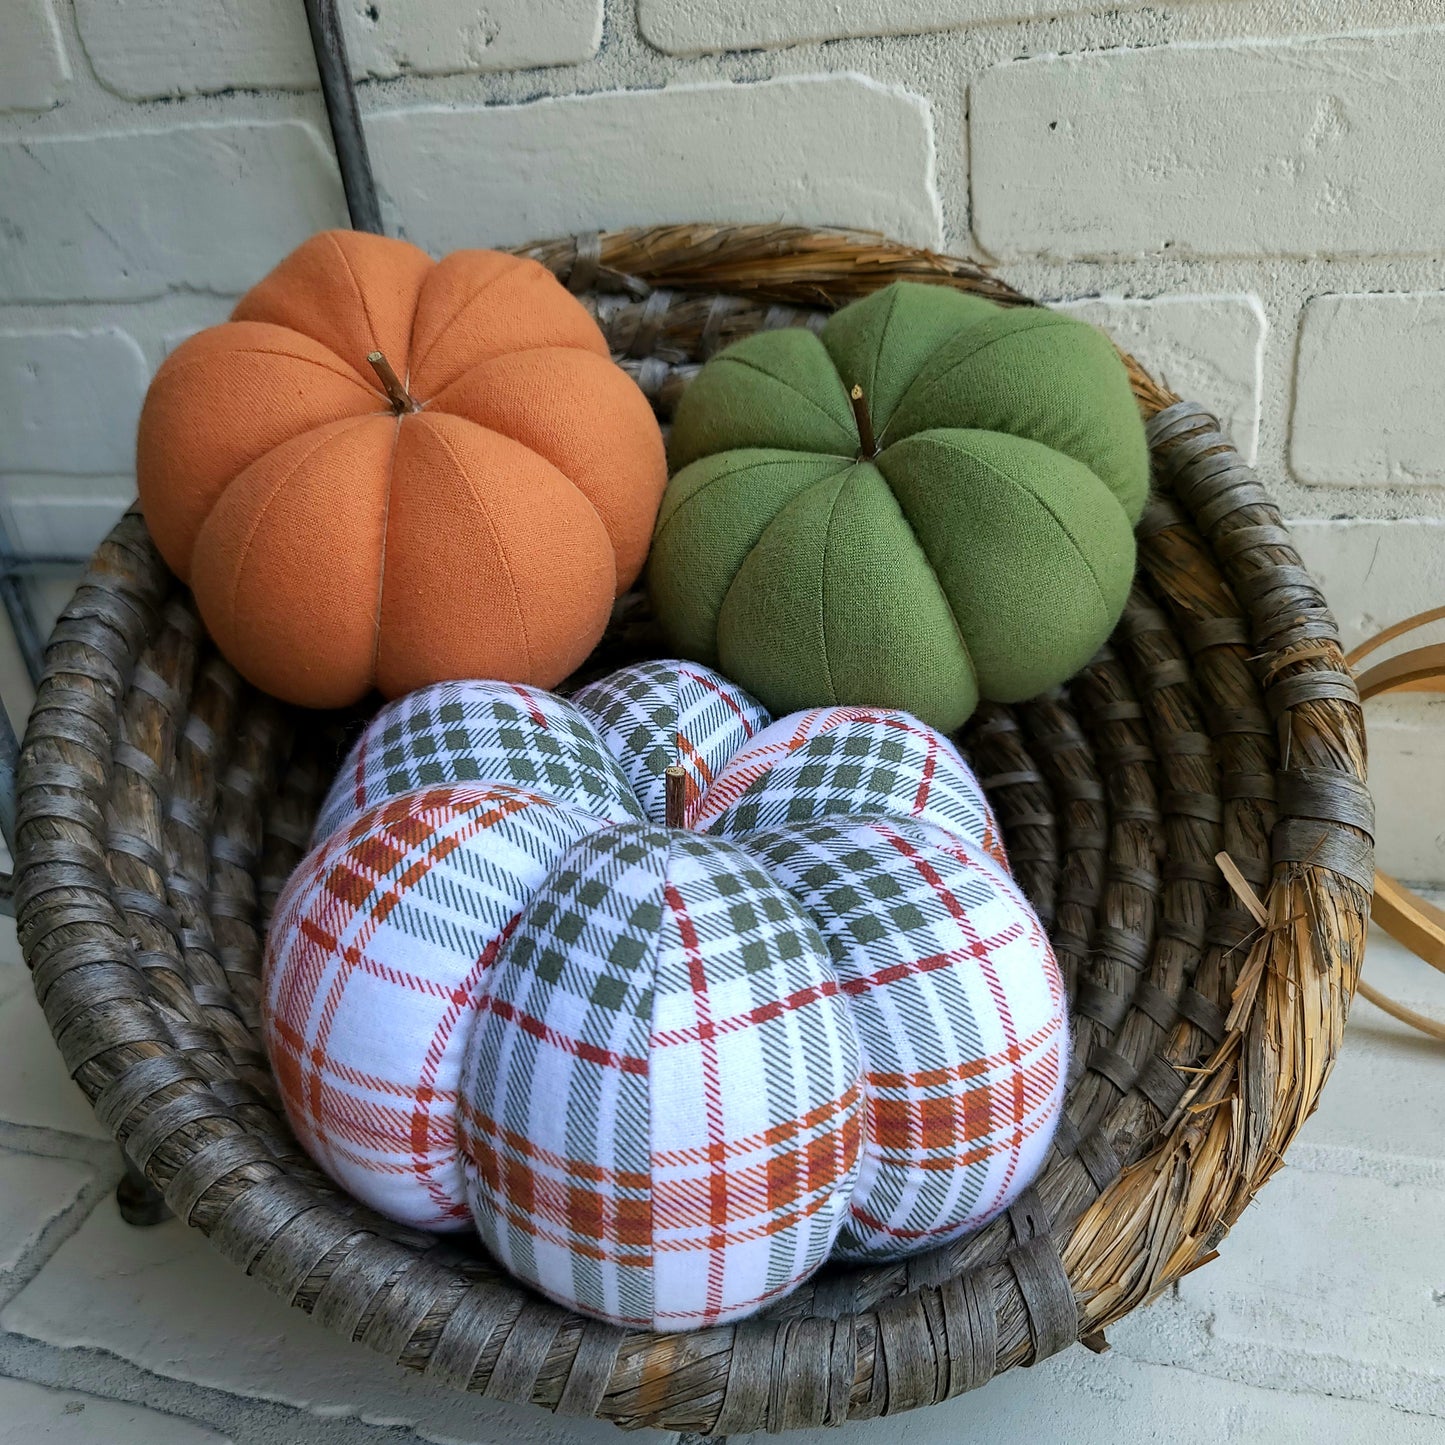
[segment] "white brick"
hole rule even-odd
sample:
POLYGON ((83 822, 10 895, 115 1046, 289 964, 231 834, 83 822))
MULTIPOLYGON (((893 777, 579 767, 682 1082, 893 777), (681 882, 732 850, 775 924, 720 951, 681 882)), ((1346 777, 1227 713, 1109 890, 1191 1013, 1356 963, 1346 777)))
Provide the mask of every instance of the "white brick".
MULTIPOLYGON (((327 1417, 352 1415, 369 1424, 413 1427, 426 1439, 446 1442, 521 1441, 529 1445, 616 1445, 616 1429, 606 1423, 558 1418, 525 1405, 510 1405, 434 1385, 391 1365, 362 1345, 348 1343, 275 1297, 223 1257, 196 1231, 171 1222, 153 1229, 129 1229, 113 1209, 102 1207, 70 1238, 0 1316, 0 1326, 65 1348, 89 1347, 107 1351, 161 1375, 211 1386, 238 1395, 287 1403, 327 1417)), ((644 1431, 639 1440, 661 1442, 671 1437, 644 1431)))
POLYGON ((289 250, 318 229, 346 224, 346 211, 333 158, 314 128, 298 121, 266 123, 207 124, 89 136, 13 140, 0 145, 0 194, 4 199, 6 245, 0 247, 0 300, 130 299, 186 286, 232 294, 245 290, 289 250))
MULTIPOLYGON (((852 37, 913 34, 984 23, 1050 17, 1092 8, 1088 0, 737 0, 725 5, 712 0, 638 0, 638 19, 644 39, 661 50, 681 54, 757 48, 852 37)), ((1136 8, 1146 0, 1119 0, 1109 8, 1122 11, 1136 8)))
MULTIPOLYGON (((1439 1249, 1439 1220, 1445 1207, 1445 1190, 1366 1177, 1286 1168, 1268 1184, 1221 1245, 1223 1270, 1209 1265, 1184 1278, 1156 1320, 1125 1321, 1112 1335, 1114 1346, 1127 1354, 1262 1386, 1336 1394, 1445 1418, 1445 1358, 1440 1349, 1441 1298, 1445 1298, 1445 1258, 1439 1249)), ((1436 1419, 1431 1438, 1438 1439, 1443 1425, 1436 1419)), ((1359 1439, 1389 1439, 1383 1431, 1359 1439)))
POLYGON ((1165 297, 1148 301, 1110 297, 1066 302, 1061 307, 1105 329, 1117 343, 1132 354, 1160 381, 1182 397, 1209 407, 1219 417, 1244 457, 1252 464, 1256 457, 1261 412, 1262 366, 1267 320, 1259 300, 1252 296, 1206 296, 1202 297, 1165 297))
POLYGON ((11 1271, 21 1264, 51 1222, 73 1204, 93 1175, 85 1166, 72 1160, 25 1155, 0 1150, 0 1271, 11 1271))
POLYGON ((137 341, 121 330, 107 328, 91 331, 0 332, 0 414, 8 419, 0 431, 0 473, 24 471, 63 473, 112 473, 132 470, 136 421, 150 372, 137 341))
POLYGON ((97 1139, 110 1139, 110 1135, 97 1118, 79 1087, 71 1080, 41 1010, 28 986, 11 995, 0 1007, 0 1120, 19 1125, 40 1127, 97 1139))
POLYGON ((48 0, 7 0, 4 21, 4 43, 0 45, 0 111, 28 111, 49 109, 61 102, 70 84, 71 74, 56 21, 48 0))
POLYGON ((1388 34, 1102 52, 1009 63, 987 72, 972 88, 970 129, 975 232, 985 251, 996 256, 1082 257, 1163 252, 1206 255, 1438 253, 1441 231, 1440 188, 1432 182, 1445 141, 1445 91, 1438 82, 1445 59, 1445 31, 1421 30, 1388 34))
POLYGON ((1441 379, 1445 374, 1445 292, 1413 294, 1320 296, 1307 303, 1301 325, 1293 413, 1290 431, 1290 465, 1299 481, 1320 485, 1445 485, 1445 408, 1441 404, 1441 379))
MULTIPOLYGON (((1131 1360, 1117 1352, 1097 1357, 1077 1348, 1028 1369, 1013 1369, 980 1390, 891 1421, 860 1422, 832 1429, 786 1435, 787 1445, 878 1445, 899 1440, 914 1445, 1022 1445, 1026 1442, 1068 1441, 1068 1445, 1151 1445, 1188 1440, 1203 1445, 1357 1445, 1387 1440, 1392 1445, 1439 1445, 1440 1422, 1373 1405, 1276 1392, 1131 1360)), ((729 1445, 771 1445, 777 1436, 731 1436, 729 1445)))
POLYGON ((782 221, 872 227, 920 244, 941 245, 941 217, 934 185, 934 149, 927 103, 918 96, 850 74, 745 84, 690 85, 470 109, 428 108, 379 114, 367 124, 379 180, 400 211, 407 236, 431 250, 506 244, 594 229, 683 220, 782 221))
MULTIPOLYGON (((1340 627, 1347 648, 1403 618, 1445 604, 1445 520, 1422 518, 1388 521, 1310 519, 1291 520, 1288 524, 1298 550, 1327 599, 1340 627)), ((1419 634, 1413 642, 1438 640, 1438 631, 1419 634)))
POLYGON ((19 1380, 0 1379, 0 1445, 34 1445, 38 1440, 50 1445, 227 1445, 225 1438, 194 1424, 140 1406, 55 1390, 19 1380))
MULTIPOLYGON (((182 6, 167 0, 76 0, 77 23, 88 55, 102 83, 125 97, 139 99, 219 91, 232 87, 315 88, 317 76, 303 7, 288 0, 189 0, 182 6)), ((602 33, 602 0, 429 0, 345 0, 339 7, 352 70, 357 79, 488 71, 578 63, 596 53, 602 33)))
MULTIPOLYGON (((133 476, 64 477, 19 475, 5 477, 0 498, 0 513, 16 551, 32 556, 87 558, 134 500, 136 488, 133 476)), ((133 433, 134 418, 127 424, 133 433)))

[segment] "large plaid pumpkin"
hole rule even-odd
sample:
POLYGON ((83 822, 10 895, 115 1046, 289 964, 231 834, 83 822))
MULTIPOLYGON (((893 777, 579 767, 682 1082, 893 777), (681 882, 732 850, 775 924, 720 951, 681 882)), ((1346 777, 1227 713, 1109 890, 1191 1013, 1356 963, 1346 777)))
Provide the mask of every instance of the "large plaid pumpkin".
POLYGON ((927 1249, 971 1231, 1005 1206, 1041 1166, 1062 1099, 1067 1029, 1062 985, 1042 928, 1008 873, 987 800, 948 740, 904 713, 868 708, 824 708, 771 722, 756 701, 700 665, 654 662, 626 669, 564 700, 533 689, 490 682, 443 683, 388 704, 361 736, 322 807, 312 849, 280 897, 266 952, 265 1034, 291 1125, 318 1163, 351 1192, 392 1218, 431 1229, 475 1227, 497 1260, 562 1304, 626 1324, 684 1330, 739 1317, 786 1293, 830 1256, 875 1260, 927 1249), (665 827, 663 773, 675 762, 687 773, 686 828, 665 827))

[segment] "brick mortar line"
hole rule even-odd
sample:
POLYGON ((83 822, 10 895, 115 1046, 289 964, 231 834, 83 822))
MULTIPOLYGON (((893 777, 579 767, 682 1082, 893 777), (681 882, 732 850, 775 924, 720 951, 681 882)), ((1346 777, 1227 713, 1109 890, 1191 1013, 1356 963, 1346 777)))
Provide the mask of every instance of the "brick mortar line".
POLYGON ((230 1438, 237 1445, 378 1445, 435 1445, 435 1441, 407 1426, 374 1425, 355 1415, 321 1415, 306 1408, 186 1381, 146 1369, 109 1352, 88 1346, 60 1347, 11 1332, 0 1332, 0 1376, 61 1390, 77 1391, 101 1399, 153 1409, 230 1438))

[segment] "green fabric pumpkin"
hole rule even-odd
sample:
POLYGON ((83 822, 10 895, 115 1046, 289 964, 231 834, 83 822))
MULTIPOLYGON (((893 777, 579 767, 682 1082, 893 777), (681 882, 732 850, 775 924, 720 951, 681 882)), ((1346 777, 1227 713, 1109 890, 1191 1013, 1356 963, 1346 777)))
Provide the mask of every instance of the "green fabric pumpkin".
POLYGON ((938 286, 898 282, 834 314, 818 335, 798 327, 757 333, 705 364, 678 406, 669 447, 673 478, 662 504, 649 565, 652 600, 674 650, 723 670, 777 713, 839 702, 899 707, 946 731, 959 725, 982 698, 1013 702, 1036 694, 1077 672, 1110 634, 1122 611, 1135 567, 1134 527, 1148 492, 1148 451, 1126 370, 1106 337, 1086 324, 1045 309, 1009 308, 938 286))

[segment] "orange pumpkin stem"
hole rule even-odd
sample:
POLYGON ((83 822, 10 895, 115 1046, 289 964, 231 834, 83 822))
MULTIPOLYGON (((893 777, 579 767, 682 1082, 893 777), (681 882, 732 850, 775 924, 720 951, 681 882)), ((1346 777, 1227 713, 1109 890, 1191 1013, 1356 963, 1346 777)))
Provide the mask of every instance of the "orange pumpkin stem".
POLYGON ((855 383, 849 393, 860 443, 859 459, 870 459, 878 455, 880 448, 876 440, 864 393, 861 385, 855 383))
POLYGON ((685 827, 686 807, 686 776, 684 768, 678 765, 670 765, 665 770, 665 823, 668 828, 679 829, 685 827))
POLYGON ((378 350, 368 354, 367 360, 377 374, 390 400, 395 412, 401 415, 419 410, 417 404, 408 392, 383 353, 378 350))

